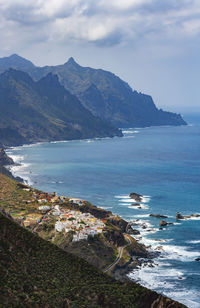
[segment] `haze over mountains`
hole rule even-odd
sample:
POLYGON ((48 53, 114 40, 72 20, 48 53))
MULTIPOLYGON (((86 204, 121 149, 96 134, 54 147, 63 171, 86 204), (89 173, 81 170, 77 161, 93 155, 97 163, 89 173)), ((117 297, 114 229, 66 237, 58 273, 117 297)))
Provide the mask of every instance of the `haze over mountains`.
POLYGON ((5 145, 17 145, 23 143, 42 141, 89 138, 121 135, 121 132, 117 129, 95 117, 86 109, 82 105, 76 97, 71 94, 60 84, 56 75, 49 74, 37 82, 33 81, 31 77, 24 72, 11 69, 0 75, 0 95, 1 99, 0 104, 1 111, 0 126, 0 132, 1 136, 0 141, 5 145))
POLYGON ((179 114, 172 113, 157 109, 150 95, 142 94, 132 90, 128 84, 112 73, 101 69, 94 69, 87 67, 83 67, 76 63, 74 59, 70 58, 65 64, 56 66, 37 67, 29 61, 15 54, 14 55, 0 59, 0 108, 1 112, 0 127, 0 142, 5 145, 26 143, 40 141, 71 139, 80 139, 85 138, 122 136, 121 132, 116 127, 144 127, 156 125, 186 125, 186 123, 179 114))

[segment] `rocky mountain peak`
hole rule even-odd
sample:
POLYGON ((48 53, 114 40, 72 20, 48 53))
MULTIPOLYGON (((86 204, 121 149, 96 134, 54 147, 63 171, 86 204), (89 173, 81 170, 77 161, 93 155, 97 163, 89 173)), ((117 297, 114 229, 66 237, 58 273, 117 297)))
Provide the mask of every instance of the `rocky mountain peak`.
POLYGON ((72 67, 80 67, 80 65, 75 61, 76 60, 72 57, 71 56, 65 64, 66 65, 72 67))
POLYGON ((0 66, 1 66, 6 69, 10 68, 11 67, 16 68, 20 67, 21 68, 25 68, 25 67, 29 68, 33 68, 34 66, 34 64, 30 61, 16 54, 13 54, 7 57, 1 58, 0 59, 0 66))

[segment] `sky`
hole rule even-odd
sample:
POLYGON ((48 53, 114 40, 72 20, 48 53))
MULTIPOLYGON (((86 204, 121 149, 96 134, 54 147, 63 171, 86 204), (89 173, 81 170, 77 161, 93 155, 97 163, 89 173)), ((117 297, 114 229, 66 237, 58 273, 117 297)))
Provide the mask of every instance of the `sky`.
POLYGON ((8 56, 15 53, 30 60, 35 64, 40 66, 61 64, 66 62, 72 55, 80 65, 103 69, 111 71, 127 82, 135 90, 152 96, 157 106, 164 109, 181 113, 190 112, 200 112, 200 93, 199 89, 200 71, 200 0, 0 0, 0 57, 8 56))

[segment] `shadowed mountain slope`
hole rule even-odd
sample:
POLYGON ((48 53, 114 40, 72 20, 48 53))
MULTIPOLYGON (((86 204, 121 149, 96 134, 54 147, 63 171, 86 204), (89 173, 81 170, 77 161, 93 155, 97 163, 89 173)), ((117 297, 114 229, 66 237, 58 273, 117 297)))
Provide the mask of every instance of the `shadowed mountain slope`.
POLYGON ((121 136, 121 132, 104 121, 92 115, 91 112, 84 108, 80 101, 60 84, 56 75, 49 74, 36 82, 25 72, 10 69, 0 75, 0 110, 1 114, 0 121, 0 143, 5 146, 42 141, 65 140, 101 137, 112 137, 116 135, 121 136))

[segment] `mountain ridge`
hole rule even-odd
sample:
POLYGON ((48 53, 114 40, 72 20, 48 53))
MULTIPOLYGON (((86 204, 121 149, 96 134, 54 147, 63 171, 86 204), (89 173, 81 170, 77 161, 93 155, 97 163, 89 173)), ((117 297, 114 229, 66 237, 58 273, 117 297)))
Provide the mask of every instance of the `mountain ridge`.
POLYGON ((92 115, 90 111, 84 108, 80 101, 60 84, 57 76, 50 73, 38 81, 35 81, 25 72, 13 69, 9 69, 0 75, 0 108, 1 112, 0 125, 0 143, 5 146, 10 146, 41 141, 84 139, 88 138, 122 136, 120 131, 104 121, 92 115))
MULTIPOLYGON (((62 65, 38 67, 36 66, 32 67, 28 66, 18 68, 27 72, 34 80, 38 80, 45 76, 51 72, 57 75, 61 84, 69 91, 79 99, 84 107, 90 111, 93 115, 109 122, 116 127, 141 127, 167 125, 185 125, 187 124, 182 118, 180 114, 169 112, 167 112, 157 108, 151 96, 133 90, 127 83, 111 72, 100 69, 96 69, 88 67, 82 67, 72 57, 62 65)), ((2 69, 1 64, 3 57, 0 62, 0 72, 2 69)))

